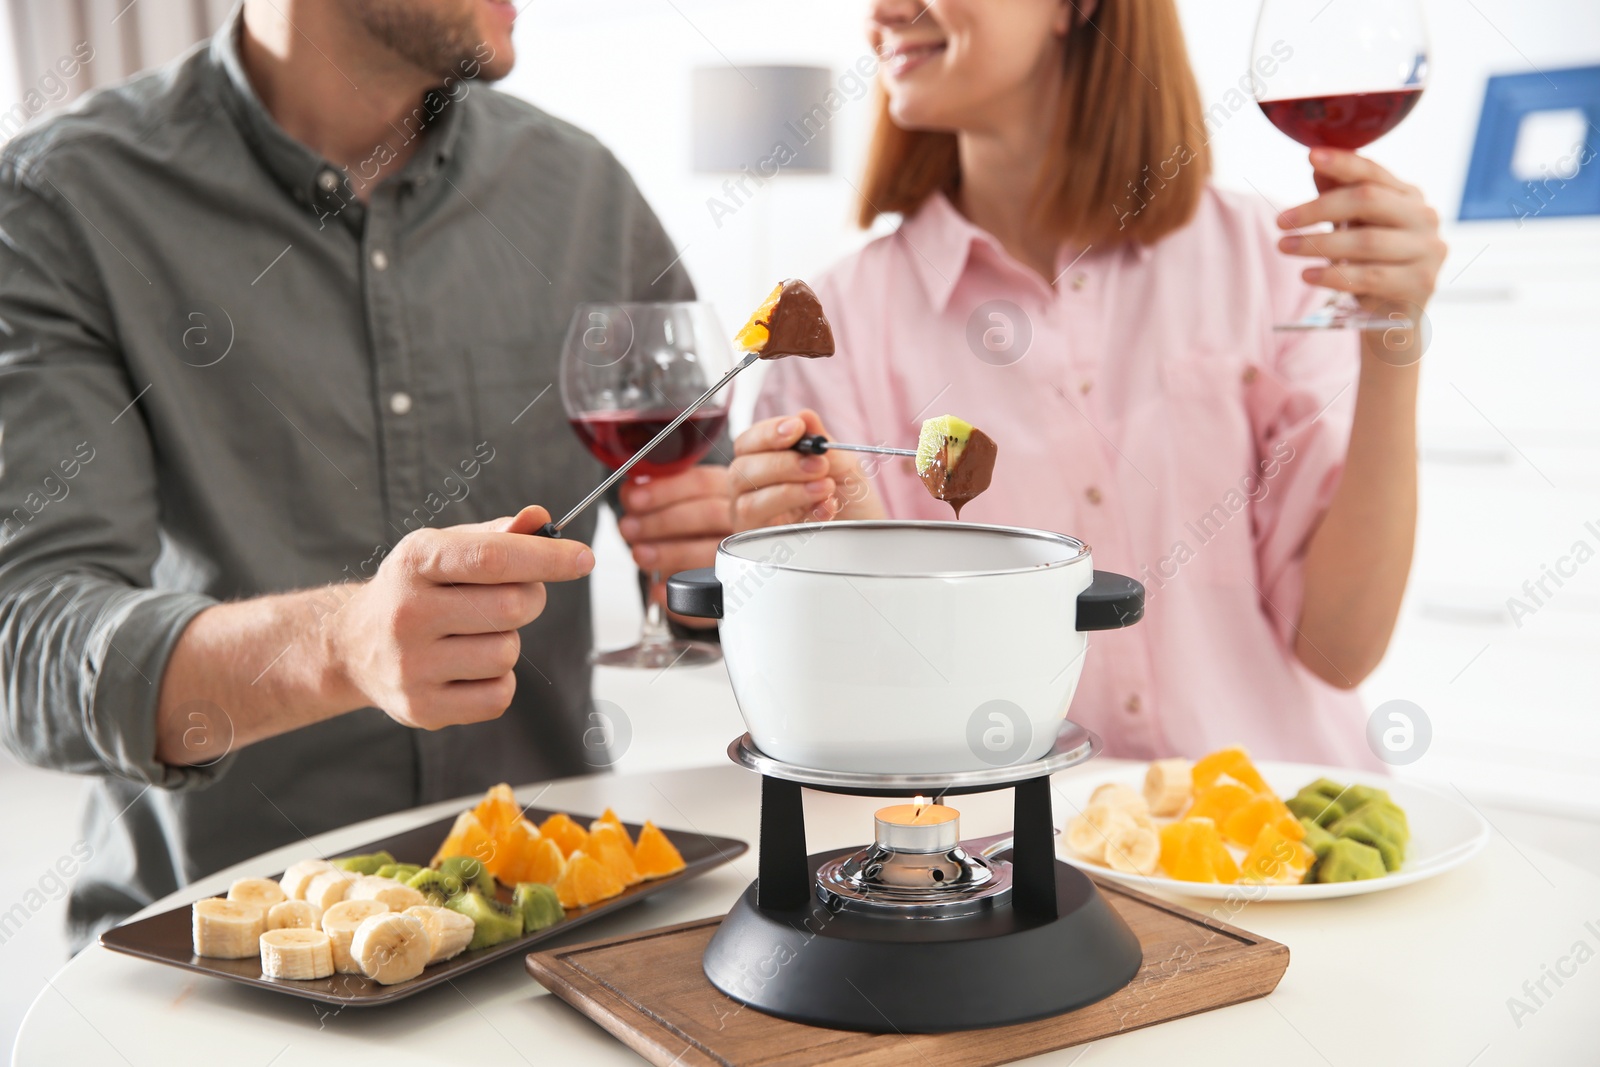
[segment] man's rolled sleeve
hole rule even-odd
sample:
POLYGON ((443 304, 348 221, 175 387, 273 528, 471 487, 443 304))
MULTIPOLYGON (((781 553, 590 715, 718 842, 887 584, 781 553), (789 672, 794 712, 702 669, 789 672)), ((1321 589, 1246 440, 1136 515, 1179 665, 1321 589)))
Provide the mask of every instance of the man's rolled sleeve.
POLYGON ((109 775, 172 789, 204 784, 221 768, 172 768, 156 761, 156 722, 162 673, 173 647, 191 618, 215 601, 197 591, 152 590, 152 570, 160 550, 160 505, 152 444, 136 402, 137 393, 117 346, 92 237, 77 231, 70 208, 43 194, 8 166, 0 169, 0 679, 4 702, 0 733, 7 747, 27 763, 77 773, 109 775))

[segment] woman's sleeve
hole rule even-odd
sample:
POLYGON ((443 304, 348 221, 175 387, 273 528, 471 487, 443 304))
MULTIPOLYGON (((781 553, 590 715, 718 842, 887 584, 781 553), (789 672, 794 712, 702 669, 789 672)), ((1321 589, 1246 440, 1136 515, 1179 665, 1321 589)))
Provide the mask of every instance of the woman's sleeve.
MULTIPOLYGON (((1245 395, 1260 461, 1261 493, 1253 512, 1253 538, 1262 608, 1286 647, 1291 647, 1301 613, 1306 549, 1332 499, 1343 470, 1353 418, 1360 349, 1358 331, 1345 330, 1275 331, 1245 395)), ((1265 277, 1274 321, 1293 321, 1321 304, 1328 292, 1307 285, 1298 275, 1306 261, 1278 253, 1270 223, 1263 219, 1265 277)))
POLYGON ((810 359, 794 357, 775 360, 768 366, 754 412, 756 420, 795 413, 804 408, 814 409, 821 417, 831 439, 849 442, 871 442, 870 424, 866 415, 864 373, 855 339, 865 332, 861 299, 847 300, 834 272, 821 277, 814 286, 833 331, 836 349, 832 357, 810 359))

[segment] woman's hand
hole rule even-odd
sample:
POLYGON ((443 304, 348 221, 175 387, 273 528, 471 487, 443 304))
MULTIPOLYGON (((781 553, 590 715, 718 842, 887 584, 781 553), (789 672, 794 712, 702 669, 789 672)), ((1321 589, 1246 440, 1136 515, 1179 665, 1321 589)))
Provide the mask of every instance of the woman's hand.
POLYGON ((1345 226, 1332 232, 1287 236, 1280 239, 1279 249, 1287 254, 1326 258, 1330 263, 1305 269, 1301 274, 1308 283, 1355 294, 1367 311, 1393 310, 1415 317, 1433 293, 1448 248, 1438 235, 1438 213, 1425 202, 1419 189, 1400 181, 1379 165, 1350 151, 1320 148, 1309 153, 1320 197, 1285 211, 1277 218, 1281 229, 1295 230, 1329 222, 1345 226))
POLYGON ((884 511, 854 455, 830 450, 819 456, 805 455, 792 449, 803 435, 828 434, 818 414, 808 409, 794 416, 775 417, 756 423, 737 438, 730 476, 734 496, 732 514, 734 529, 743 530, 798 522, 884 517, 884 511))

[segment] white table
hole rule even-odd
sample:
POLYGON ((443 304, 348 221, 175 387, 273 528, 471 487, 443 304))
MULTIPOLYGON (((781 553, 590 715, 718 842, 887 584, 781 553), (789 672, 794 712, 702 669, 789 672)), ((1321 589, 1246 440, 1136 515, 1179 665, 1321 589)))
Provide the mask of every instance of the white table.
MULTIPOLYGON (((1167 1056, 1182 1064, 1417 1064, 1592 1064, 1600 1060, 1600 962, 1587 960, 1535 1005, 1522 986, 1539 981, 1581 942, 1600 955, 1600 880, 1556 857, 1496 838, 1468 866, 1429 882, 1368 896, 1308 904, 1252 904, 1220 918, 1280 941, 1292 949, 1290 968, 1273 996, 1042 1057, 1040 1063, 1154 1063, 1167 1056), (1515 995, 1536 1009, 1515 1022, 1506 1001, 1515 995)), ((633 1053, 528 978, 517 956, 389 1008, 349 1009, 331 1015, 327 1007, 173 969, 92 947, 57 972, 30 1008, 15 1046, 17 1067, 118 1063, 133 1065, 225 1064, 256 1067, 363 1062, 480 1062, 548 1064, 639 1063, 633 1053)), ((700 769, 598 776, 518 789, 523 802, 590 813, 611 804, 624 817, 756 841, 758 777, 730 765, 700 769)), ((754 851, 727 867, 572 933, 573 942, 719 914, 755 875, 754 851)), ((344 850, 454 812, 464 804, 452 802, 370 821, 260 856, 152 905, 153 912, 224 890, 235 877, 275 872, 299 857, 344 850)), ((863 842, 870 834, 871 799, 807 794, 809 845, 815 851, 863 842)), ((1010 821, 1008 792, 960 798, 965 835, 1003 831, 1010 821)), ((1104 759, 1063 775, 1094 775, 1117 763, 1104 759)), ((1199 911, 1231 905, 1186 900, 1199 911)))

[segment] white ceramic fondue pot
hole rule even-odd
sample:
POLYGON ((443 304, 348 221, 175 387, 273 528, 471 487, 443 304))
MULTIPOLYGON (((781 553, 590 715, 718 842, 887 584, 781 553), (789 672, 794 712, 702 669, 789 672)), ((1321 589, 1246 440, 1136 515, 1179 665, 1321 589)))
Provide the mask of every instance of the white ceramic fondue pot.
POLYGON ((717 618, 726 666, 747 728, 760 752, 784 762, 823 770, 896 773, 938 773, 974 770, 1037 759, 1049 752, 1069 708, 1087 651, 1087 631, 1128 626, 1143 616, 1144 587, 1131 578, 1093 570, 1090 548, 1074 538, 1047 531, 953 522, 869 521, 788 525, 739 533, 721 542, 713 569, 680 572, 668 581, 668 606, 680 614, 717 618))

